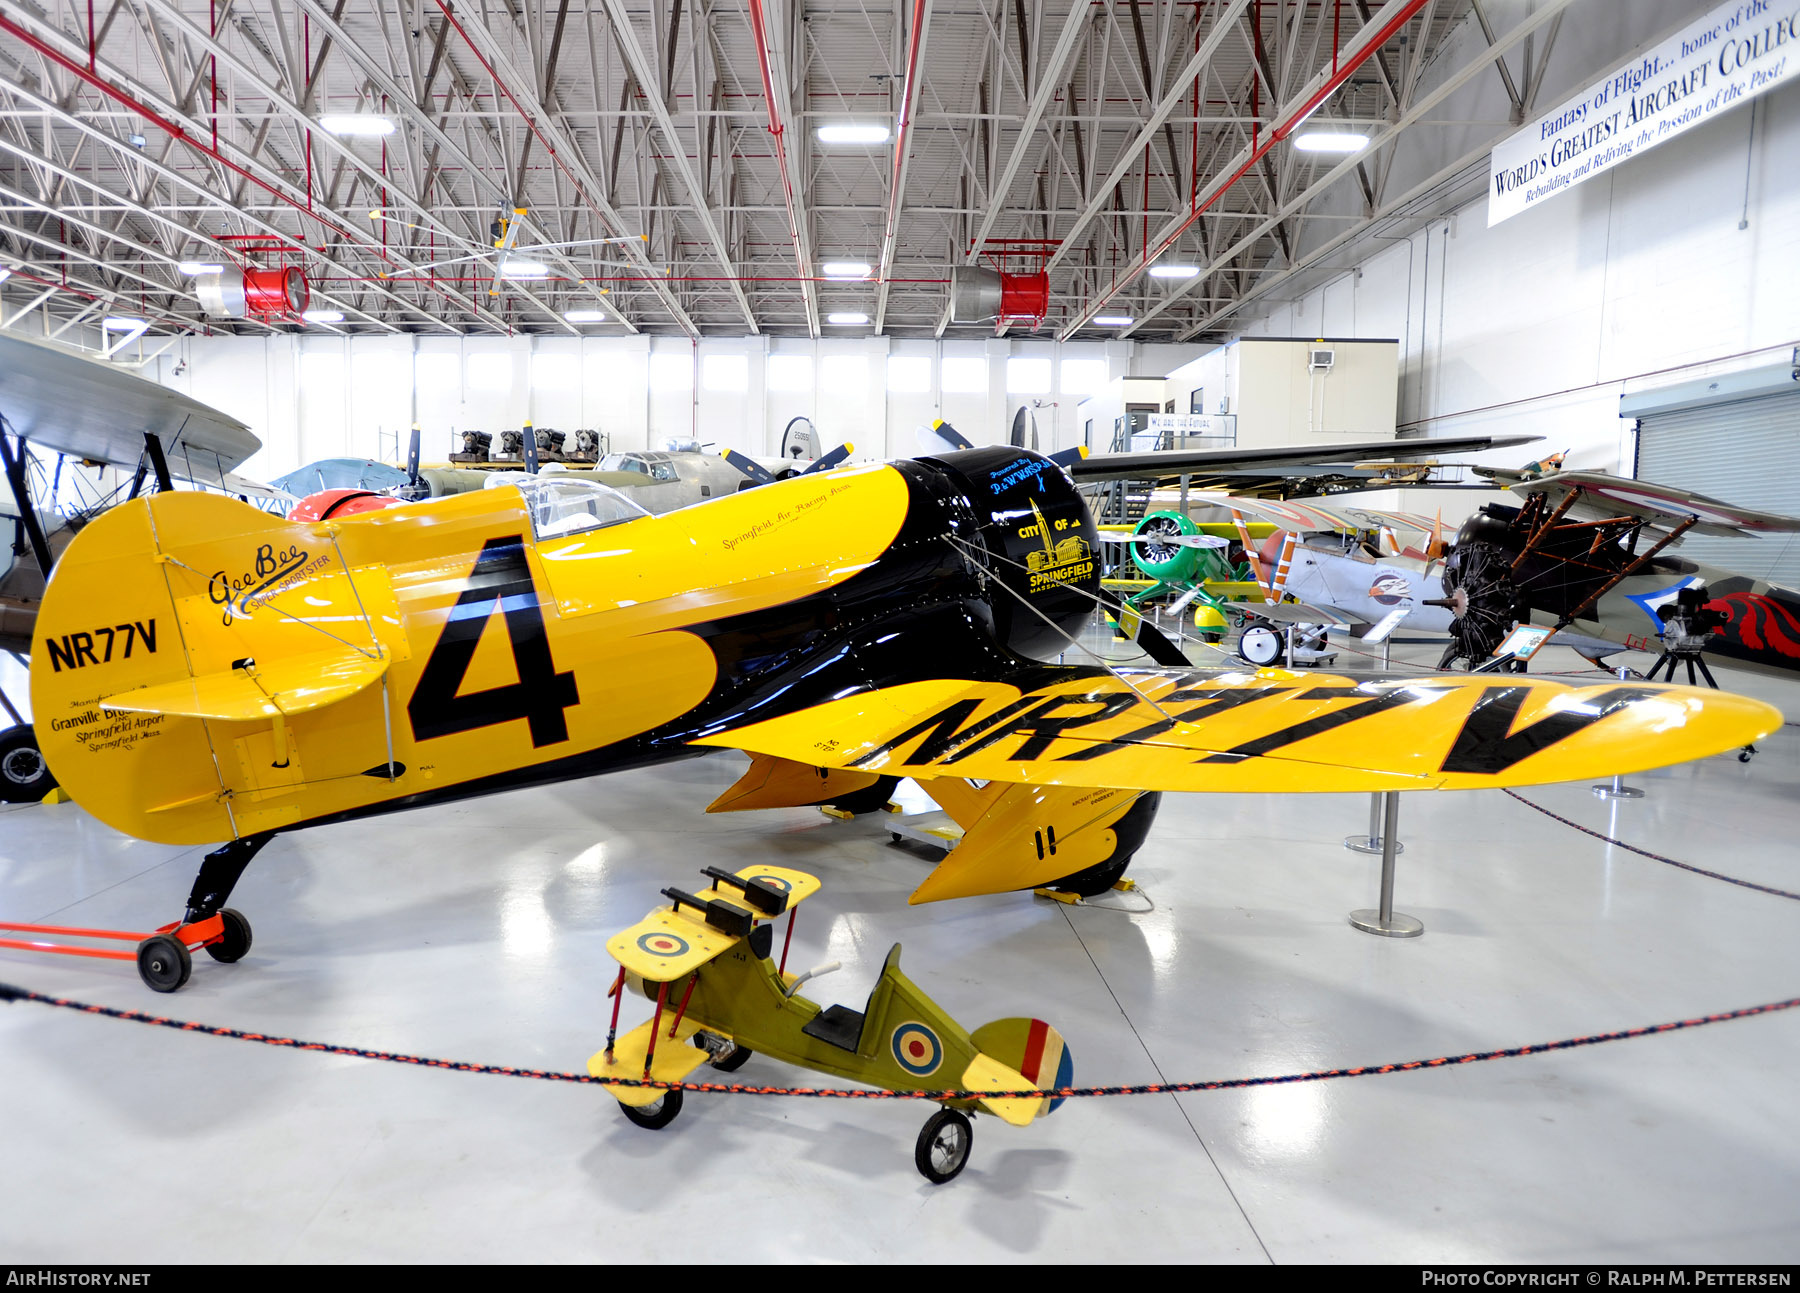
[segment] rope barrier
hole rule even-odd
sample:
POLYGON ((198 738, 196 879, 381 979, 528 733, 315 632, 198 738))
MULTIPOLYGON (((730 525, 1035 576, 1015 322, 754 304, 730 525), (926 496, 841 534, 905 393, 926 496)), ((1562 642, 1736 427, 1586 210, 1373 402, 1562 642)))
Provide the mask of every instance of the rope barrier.
POLYGON ((280 1037, 55 997, 0 983, 0 1003, 22 1001, 194 1033, 278 1047, 459 1072, 580 1084, 674 1090, 686 1092, 843 1099, 913 1099, 935 1101, 990 1099, 1072 1098, 1190 1093, 1292 1084, 1448 1067, 1566 1050, 1672 1032, 1799 1008, 1800 997, 1670 1022, 1501 1049, 1393 1063, 1244 1078, 1121 1086, 1048 1088, 1017 1091, 905 1090, 763 1086, 735 1083, 668 1082, 651 1079, 599 1079, 588 1074, 457 1061, 280 1037))
POLYGON ((1793 892, 1727 875, 1680 861, 1622 841, 1562 816, 1510 789, 1504 789, 1504 793, 1552 819, 1583 833, 1630 852, 1689 872, 1724 881, 1731 884, 1789 899, 1800 900, 1800 893, 1793 892))

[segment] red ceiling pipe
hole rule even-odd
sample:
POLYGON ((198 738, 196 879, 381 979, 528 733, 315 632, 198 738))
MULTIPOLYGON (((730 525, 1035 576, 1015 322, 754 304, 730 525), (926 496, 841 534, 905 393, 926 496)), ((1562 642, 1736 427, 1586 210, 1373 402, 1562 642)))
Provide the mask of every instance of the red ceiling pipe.
POLYGON ((890 179, 890 192, 884 228, 883 244, 877 269, 884 282, 897 232, 897 222, 901 199, 901 174, 909 141, 913 105, 916 98, 918 65, 922 49, 922 37, 929 0, 914 0, 907 64, 897 125, 890 179))
POLYGON ((768 130, 772 137, 780 174, 797 273, 803 282, 807 277, 810 268, 805 259, 794 194, 783 142, 784 127, 779 110, 768 51, 764 10, 762 0, 749 0, 749 10, 764 89, 768 116, 768 130))
POLYGON ((1066 341, 1098 314, 1119 291, 1134 280, 1165 251, 1208 209, 1264 156, 1277 143, 1284 139, 1321 104, 1365 61, 1376 53, 1396 31, 1425 7, 1429 0, 1409 0, 1404 8, 1382 27, 1351 61, 1338 66, 1321 87, 1285 119, 1273 125, 1248 157, 1204 203, 1193 207, 1178 226, 1152 248, 1147 247, 1144 256, 1124 275, 1118 278, 1082 310, 1057 339, 1066 341))
MULTIPOLYGON (((217 150, 190 135, 177 124, 164 118, 154 110, 97 74, 83 67, 0 13, 0 29, 19 38, 39 53, 107 96, 122 104, 177 140, 206 155, 277 200, 303 213, 344 238, 353 246, 363 247, 350 230, 328 218, 308 209, 217 150)), ((439 292, 460 308, 468 307, 447 292, 439 292)), ((384 261, 394 263, 391 257, 381 254, 384 261)))

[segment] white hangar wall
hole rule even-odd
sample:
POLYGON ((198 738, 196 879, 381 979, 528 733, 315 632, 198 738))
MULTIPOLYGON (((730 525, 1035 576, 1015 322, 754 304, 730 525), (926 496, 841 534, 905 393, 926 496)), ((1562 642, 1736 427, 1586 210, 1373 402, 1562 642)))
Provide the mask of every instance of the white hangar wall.
POLYGON ((689 437, 758 455, 776 453, 782 429, 797 414, 812 417, 825 443, 852 442, 859 461, 917 454, 917 428, 944 416, 978 444, 1004 442, 1016 408, 1035 404, 1045 450, 1075 445, 1081 436, 1074 408, 1089 387, 1123 375, 1160 375, 1204 351, 1204 345, 1167 346, 1122 341, 1062 344, 1031 340, 707 338, 695 345, 685 338, 435 337, 338 337, 311 328, 304 334, 186 339, 153 361, 146 374, 243 419, 263 440, 266 448, 241 470, 265 480, 322 457, 351 456, 395 461, 416 415, 426 462, 443 461, 464 428, 494 432, 529 421, 569 432, 585 426, 610 434, 613 449, 656 448, 668 437, 689 437))
MULTIPOLYGON (((1484 461, 1506 463, 1568 448, 1571 466, 1631 473, 1634 461, 1633 424, 1617 416, 1620 394, 1783 360, 1800 340, 1800 121, 1800 85, 1776 89, 1489 229, 1484 196, 1397 238, 1366 238, 1332 277, 1287 300, 1278 286, 1226 324, 1242 335, 1401 337, 1400 429, 1403 436, 1527 432, 1547 437, 1540 446, 1485 455, 1484 461)), ((1609 71, 1624 55, 1589 60, 1581 78, 1548 87, 1540 106, 1609 71)), ((1483 495, 1414 495, 1408 507, 1444 505, 1446 518, 1468 512, 1483 495)), ((1662 18, 1641 33, 1648 40, 1706 5, 1649 5, 1662 18)), ((1504 119, 1503 104, 1488 119, 1504 119)))

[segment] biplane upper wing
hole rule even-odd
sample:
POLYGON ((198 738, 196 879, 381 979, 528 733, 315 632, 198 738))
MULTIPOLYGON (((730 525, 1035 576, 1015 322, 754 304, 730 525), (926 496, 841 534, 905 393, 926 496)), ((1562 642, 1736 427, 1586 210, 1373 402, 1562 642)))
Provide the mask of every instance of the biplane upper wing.
POLYGON ((1602 472, 1562 472, 1512 484, 1509 491, 1520 494, 1546 494, 1557 505, 1574 489, 1580 494, 1569 510, 1583 519, 1635 516, 1660 529, 1669 530, 1694 517, 1691 533, 1723 537, 1800 532, 1800 519, 1744 508, 1673 486, 1618 477, 1602 472))
POLYGON ((1410 463, 1423 464, 1445 454, 1478 452, 1528 443, 1543 438, 1524 435, 1443 437, 1334 444, 1316 444, 1091 455, 1066 467, 1077 484, 1114 479, 1147 479, 1174 485, 1185 475, 1193 489, 1219 489, 1239 494, 1306 492, 1306 482, 1325 481, 1334 489, 1376 488, 1385 486, 1394 467, 1410 463))
POLYGON ((1283 529, 1301 533, 1348 533, 1385 528, 1429 535, 1434 527, 1434 519, 1416 513, 1362 508, 1339 504, 1327 505, 1315 500, 1280 500, 1230 495, 1207 495, 1193 500, 1263 518, 1283 529))
POLYGON ((608 940, 607 951, 626 970, 650 982, 667 982, 681 977, 727 950, 738 941, 737 937, 713 928, 687 910, 664 907, 653 911, 640 922, 608 940))
POLYGON ((920 778, 953 777, 1051 785, 1168 791, 1321 792, 1491 788, 1597 778, 1681 762, 1755 743, 1782 725, 1780 712, 1758 700, 1706 689, 1609 681, 1578 685, 1541 678, 1431 676, 1373 679, 1273 670, 1250 672, 1109 671, 1041 665, 990 682, 945 678, 871 689, 695 740, 809 763, 920 778))
POLYGON ((161 443, 172 474, 219 487, 227 474, 262 448, 260 440, 239 420, 170 388, 55 345, 7 334, 0 336, 0 408, 14 431, 35 445, 79 459, 119 466, 135 466, 144 450, 144 435, 155 434, 161 443))

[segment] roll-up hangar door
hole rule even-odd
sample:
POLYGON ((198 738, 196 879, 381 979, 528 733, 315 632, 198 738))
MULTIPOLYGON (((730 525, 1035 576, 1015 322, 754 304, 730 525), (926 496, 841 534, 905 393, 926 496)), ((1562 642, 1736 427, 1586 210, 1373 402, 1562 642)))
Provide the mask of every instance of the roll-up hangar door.
MULTIPOLYGON (((1638 479, 1679 487, 1747 508, 1800 518, 1800 362, 1730 374, 1621 397, 1621 415, 1638 419, 1636 474, 1638 479)), ((1675 555, 1800 589, 1800 534, 1747 538, 1686 537, 1675 555)))

